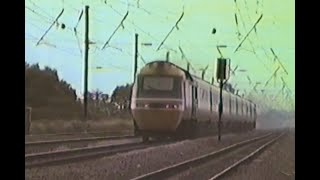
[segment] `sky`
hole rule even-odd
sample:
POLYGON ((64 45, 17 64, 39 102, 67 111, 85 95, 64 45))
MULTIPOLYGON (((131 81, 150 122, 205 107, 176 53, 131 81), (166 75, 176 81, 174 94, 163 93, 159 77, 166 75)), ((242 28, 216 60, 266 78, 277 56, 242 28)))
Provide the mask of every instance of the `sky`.
POLYGON ((145 63, 157 60, 165 60, 167 50, 170 52, 170 61, 186 69, 187 61, 189 61, 195 71, 191 71, 192 74, 201 75, 201 69, 208 65, 205 79, 210 81, 215 72, 217 58, 221 56, 216 49, 217 45, 226 45, 221 50, 223 57, 230 58, 231 69, 237 68, 228 81, 239 89, 240 94, 244 93, 249 97, 253 96, 263 102, 269 102, 279 106, 294 108, 295 82, 295 6, 294 1, 286 0, 279 1, 273 0, 179 0, 98 0, 94 1, 84 0, 25 0, 25 61, 29 63, 39 63, 40 67, 48 66, 57 69, 59 76, 71 84, 78 94, 83 94, 83 56, 85 20, 84 14, 79 18, 85 5, 89 5, 89 37, 90 41, 89 58, 89 90, 99 89, 104 92, 111 94, 117 85, 122 85, 133 82, 134 34, 138 32, 139 70, 145 63), (157 50, 159 46, 166 36, 175 25, 183 12, 183 16, 164 42, 162 46, 157 50), (127 16, 120 27, 115 31, 127 12, 127 16), (113 33, 114 34, 106 47, 102 48, 113 33), (258 81, 257 93, 252 89, 258 81), (63 8, 63 13, 54 24, 56 17, 61 13, 63 8), (180 52, 179 47, 184 51, 184 57, 180 52), (45 33, 54 22, 52 27, 45 35, 45 33), (142 45, 151 42, 151 46, 142 45), (265 84, 272 77, 274 79, 265 84), (283 80, 287 84, 284 88, 283 80), (63 23, 67 28, 62 28, 63 23), (241 46, 237 48, 242 40, 241 46), (217 31, 213 34, 213 29, 217 31))

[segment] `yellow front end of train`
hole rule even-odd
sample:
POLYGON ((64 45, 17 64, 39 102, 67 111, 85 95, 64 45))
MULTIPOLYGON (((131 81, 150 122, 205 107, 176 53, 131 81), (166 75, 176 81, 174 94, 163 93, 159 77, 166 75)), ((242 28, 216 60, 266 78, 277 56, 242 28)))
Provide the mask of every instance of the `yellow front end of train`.
POLYGON ((184 72, 171 64, 161 61, 157 61, 148 64, 142 68, 136 79, 132 90, 131 109, 136 131, 143 135, 150 136, 175 132, 181 122, 184 109, 183 92, 183 80, 185 77, 184 72))
POLYGON ((178 103, 173 103, 169 105, 169 103, 159 103, 158 101, 154 102, 145 100, 139 100, 143 102, 140 107, 134 109, 132 113, 136 124, 137 125, 139 130, 146 131, 155 132, 153 133, 160 132, 174 132, 178 126, 181 120, 182 114, 182 110, 179 109, 179 107, 178 103))

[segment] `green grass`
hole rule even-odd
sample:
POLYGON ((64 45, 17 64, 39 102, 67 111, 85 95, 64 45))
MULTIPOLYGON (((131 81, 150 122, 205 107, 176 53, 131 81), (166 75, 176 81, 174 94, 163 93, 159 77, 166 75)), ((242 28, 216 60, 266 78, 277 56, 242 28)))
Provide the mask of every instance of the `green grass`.
POLYGON ((83 132, 87 126, 87 132, 116 132, 132 131, 133 129, 133 121, 130 119, 118 119, 114 118, 116 119, 100 120, 89 120, 86 122, 82 122, 78 120, 42 120, 32 121, 30 130, 32 135, 33 134, 45 134, 66 133, 74 133, 83 132))

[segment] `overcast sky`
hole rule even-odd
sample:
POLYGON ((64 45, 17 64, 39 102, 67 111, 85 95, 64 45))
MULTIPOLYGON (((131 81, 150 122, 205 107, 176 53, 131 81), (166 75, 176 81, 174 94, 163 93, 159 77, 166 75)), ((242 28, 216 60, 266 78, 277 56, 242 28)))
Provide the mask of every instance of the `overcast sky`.
POLYGON ((190 61, 196 72, 190 71, 200 76, 202 67, 209 65, 205 78, 209 81, 214 73, 216 58, 220 56, 216 48, 217 45, 224 45, 228 47, 221 50, 224 56, 231 59, 231 68, 238 67, 234 75, 229 80, 242 93, 251 91, 257 81, 261 83, 256 87, 259 93, 258 97, 262 97, 261 89, 266 94, 274 96, 280 92, 283 86, 282 78, 288 86, 284 88, 284 93, 279 95, 277 100, 282 102, 287 92, 291 91, 291 96, 294 101, 295 83, 295 38, 294 1, 284 0, 280 1, 272 0, 176 0, 105 0, 88 1, 74 0, 63 1, 51 0, 26 0, 25 6, 26 18, 25 36, 26 62, 31 63, 39 63, 41 67, 46 66, 56 68, 60 77, 68 82, 76 89, 78 94, 83 93, 83 52, 84 30, 84 14, 78 22, 83 6, 89 4, 89 34, 91 42, 89 56, 89 90, 99 89, 110 94, 117 85, 121 85, 132 82, 134 33, 139 33, 139 69, 144 65, 143 61, 148 62, 160 59, 165 59, 167 50, 170 50, 170 60, 180 66, 186 68, 186 59, 190 61), (50 26, 64 8, 64 10, 58 21, 48 32, 40 43, 36 45, 40 38, 50 26), (183 12, 183 17, 157 52, 157 48, 181 16, 183 12), (114 34, 106 48, 102 48, 128 12, 127 16, 118 30, 114 34), (266 82, 279 67, 276 77, 265 86, 266 82), (245 37, 262 15, 262 17, 245 40, 245 37), (152 46, 144 46, 140 43, 152 43, 152 46), (180 52, 179 47, 185 52, 185 59, 180 52), (234 51, 243 39, 243 43, 239 49, 234 51), (62 29, 62 23, 66 25, 66 29, 62 29), (103 68, 99 70, 94 68, 98 66, 103 68), (213 27, 217 31, 212 34, 213 27), (77 33, 73 32, 76 26, 77 33), (277 58, 272 53, 271 47, 277 58))

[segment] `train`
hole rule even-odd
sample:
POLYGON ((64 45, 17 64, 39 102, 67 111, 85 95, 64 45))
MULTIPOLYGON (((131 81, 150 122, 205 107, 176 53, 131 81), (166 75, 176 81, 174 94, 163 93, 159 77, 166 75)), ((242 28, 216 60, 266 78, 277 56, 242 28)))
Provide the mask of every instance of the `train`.
MULTIPOLYGON (((147 63, 143 66, 137 74, 134 81, 131 92, 131 101, 130 105, 131 113, 133 118, 134 130, 135 135, 142 136, 143 141, 147 141, 151 138, 176 137, 181 138, 193 137, 200 131, 217 129, 218 120, 219 116, 218 111, 220 88, 192 74, 188 71, 171 62, 158 60, 147 63)), ((256 129, 257 109, 256 104, 244 98, 223 89, 222 93, 223 99, 223 112, 221 121, 224 128, 252 130, 256 129)))

